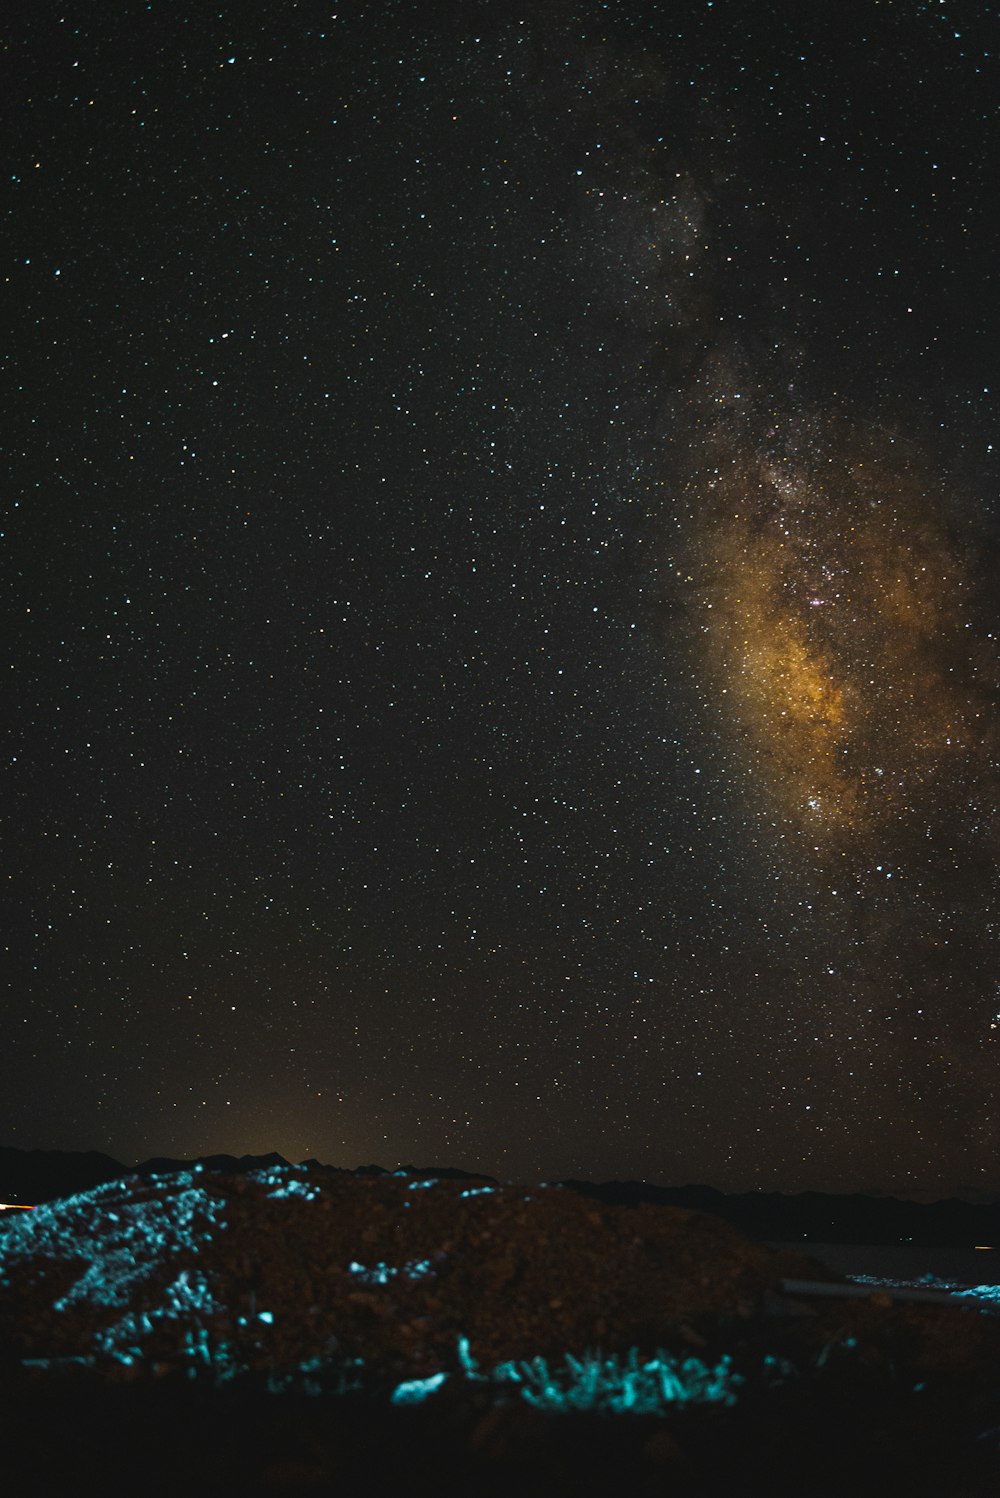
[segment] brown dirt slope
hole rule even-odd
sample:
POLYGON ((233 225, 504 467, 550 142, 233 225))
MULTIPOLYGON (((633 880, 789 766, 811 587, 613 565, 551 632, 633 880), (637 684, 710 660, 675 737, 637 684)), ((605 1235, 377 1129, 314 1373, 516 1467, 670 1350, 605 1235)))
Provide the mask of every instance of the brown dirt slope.
POLYGON ((390 1377, 414 1377, 455 1366, 460 1336, 483 1367, 513 1357, 692 1345, 701 1327, 724 1317, 751 1317, 784 1276, 817 1279, 831 1276, 815 1262, 760 1247, 718 1218, 670 1207, 602 1208, 562 1188, 483 1185, 396 1177, 368 1178, 293 1166, 237 1177, 190 1171, 147 1181, 132 1178, 39 1208, 0 1228, 0 1330, 19 1359, 83 1358, 118 1369, 232 1362, 247 1368, 290 1368, 312 1359, 358 1360, 390 1377))

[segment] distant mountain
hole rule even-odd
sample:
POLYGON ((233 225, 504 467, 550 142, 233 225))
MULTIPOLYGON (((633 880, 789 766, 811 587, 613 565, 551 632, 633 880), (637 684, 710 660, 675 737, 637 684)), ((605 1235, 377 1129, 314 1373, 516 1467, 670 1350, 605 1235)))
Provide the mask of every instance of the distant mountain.
POLYGON ((431 1166, 419 1167, 409 1164, 399 1167, 395 1173, 427 1179, 454 1180, 477 1180, 497 1184, 496 1178, 480 1172, 469 1172, 458 1168, 445 1166, 431 1166))
POLYGON ((170 1174, 200 1164, 204 1169, 229 1174, 240 1174, 259 1169, 264 1169, 274 1166, 286 1166, 291 1163, 278 1153, 273 1152, 263 1155, 244 1155, 240 1157, 224 1154, 199 1157, 195 1160, 181 1160, 169 1157, 153 1157, 131 1168, 121 1167, 118 1174, 133 1173, 146 1176, 157 1174, 170 1174))
MULTIPOLYGON (((592 1182, 570 1179, 560 1185, 606 1204, 636 1207, 643 1203, 681 1207, 722 1217, 753 1238, 780 1241, 972 1247, 979 1244, 1000 1247, 1000 1203, 953 1200, 926 1202, 874 1195, 809 1192, 790 1194, 759 1192, 728 1194, 706 1185, 667 1187, 632 1181, 592 1182)), ((207 1170, 234 1175, 289 1164, 279 1153, 236 1156, 220 1154, 189 1161, 159 1156, 129 1167, 98 1152, 27 1151, 0 1147, 0 1202, 30 1205, 69 1196, 126 1175, 168 1174, 200 1164, 207 1170)), ((492 1177, 451 1167, 405 1165, 395 1173, 424 1179, 494 1181, 492 1177)), ((311 1170, 374 1177, 393 1173, 374 1163, 347 1170, 312 1160, 301 1162, 311 1170)))
POLYGON ((31 1205, 88 1190, 126 1173, 125 1167, 107 1155, 97 1152, 30 1151, 0 1147, 0 1202, 31 1205))
POLYGON ((957 1199, 923 1202, 880 1196, 810 1192, 791 1194, 760 1192, 727 1194, 707 1186, 662 1187, 634 1181, 595 1183, 568 1179, 561 1184, 607 1204, 637 1206, 643 1203, 676 1206, 711 1213, 728 1221, 750 1236, 775 1241, 805 1241, 833 1243, 884 1244, 912 1243, 924 1246, 1000 1246, 1000 1203, 973 1203, 957 1199))
POLYGON ((165 1157, 155 1157, 131 1167, 98 1152, 26 1151, 13 1148, 0 1148, 0 1201, 11 1204, 33 1205, 73 1195, 130 1174, 145 1176, 173 1173, 201 1162, 204 1168, 232 1174, 290 1163, 278 1154, 236 1157, 224 1154, 205 1157, 200 1161, 181 1160, 165 1157))
MULTIPOLYGON (((287 1166, 291 1163, 278 1153, 237 1156, 218 1154, 190 1159, 153 1157, 131 1167, 98 1152, 29 1151, 0 1147, 0 1202, 16 1205, 35 1205, 75 1194, 127 1175, 147 1176, 173 1173, 200 1165, 205 1169, 227 1174, 241 1174, 277 1166, 287 1166)), ((494 1181, 491 1177, 454 1168, 405 1165, 397 1173, 424 1179, 473 1180, 494 1181)), ((374 1177, 393 1173, 376 1164, 361 1166, 349 1171, 311 1159, 301 1163, 311 1169, 374 1177)))

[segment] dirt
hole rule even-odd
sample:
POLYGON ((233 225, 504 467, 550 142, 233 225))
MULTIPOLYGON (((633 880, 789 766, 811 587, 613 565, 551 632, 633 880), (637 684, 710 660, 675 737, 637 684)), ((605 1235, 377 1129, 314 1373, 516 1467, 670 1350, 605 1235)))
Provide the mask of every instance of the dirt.
POLYGON ((349 1493, 378 1490, 452 1492, 840 1493, 982 1494, 1000 1492, 1000 1318, 971 1309, 895 1303, 885 1291, 850 1299, 783 1294, 784 1280, 831 1282, 837 1277, 808 1257, 771 1251, 715 1217, 670 1207, 609 1208, 560 1188, 378 1177, 293 1166, 236 1177, 197 1172, 115 1182, 0 1225, 0 1345, 13 1493, 68 1491, 81 1468, 95 1467, 107 1491, 349 1493), (669 1369, 682 1395, 653 1409, 644 1396, 669 1369), (624 1384, 643 1396, 621 1413, 624 1384), (417 1382, 413 1404, 392 1402, 417 1382))

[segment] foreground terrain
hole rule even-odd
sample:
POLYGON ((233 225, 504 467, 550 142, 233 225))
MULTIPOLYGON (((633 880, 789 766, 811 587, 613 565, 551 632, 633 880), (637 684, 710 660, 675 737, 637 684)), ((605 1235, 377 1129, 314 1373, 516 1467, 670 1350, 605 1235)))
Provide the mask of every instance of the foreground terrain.
POLYGON ((238 1176, 198 1169, 116 1182, 0 1220, 0 1341, 5 1460, 12 1493, 66 1491, 90 1470, 109 1492, 354 1493, 388 1487, 404 1493, 734 1493, 979 1495, 1000 1491, 1000 1319, 978 1304, 897 1303, 886 1289, 845 1294, 830 1271, 800 1254, 773 1252, 711 1215, 665 1206, 607 1207, 562 1188, 386 1176, 365 1179, 332 1170, 280 1165, 238 1176))

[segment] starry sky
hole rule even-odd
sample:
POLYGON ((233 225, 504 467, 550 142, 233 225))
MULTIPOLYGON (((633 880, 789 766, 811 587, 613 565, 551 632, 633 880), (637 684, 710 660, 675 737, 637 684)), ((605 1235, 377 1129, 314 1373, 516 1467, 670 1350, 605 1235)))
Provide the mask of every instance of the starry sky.
POLYGON ((4 528, 6 997, 0 1064, 0 1136, 21 1148, 103 1149, 119 1158, 269 1150, 341 1164, 447 1164, 532 1179, 629 1177, 732 1189, 998 1191, 997 692, 1000 281, 998 19, 978 0, 769 1, 265 0, 11 0, 1 33, 4 528))

